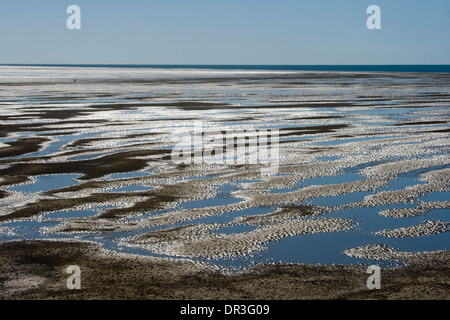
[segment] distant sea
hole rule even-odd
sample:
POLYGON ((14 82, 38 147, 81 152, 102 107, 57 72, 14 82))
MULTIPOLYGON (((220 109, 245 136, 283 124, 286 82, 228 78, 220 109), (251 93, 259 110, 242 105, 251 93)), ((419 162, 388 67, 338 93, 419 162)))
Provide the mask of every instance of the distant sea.
POLYGON ((359 72, 420 72, 443 73, 450 73, 450 65, 205 65, 201 64, 193 65, 181 65, 125 64, 0 64, 0 66, 25 66, 48 67, 90 67, 113 68, 153 68, 176 69, 180 68, 187 69, 200 69, 245 70, 298 71, 336 71, 359 72))

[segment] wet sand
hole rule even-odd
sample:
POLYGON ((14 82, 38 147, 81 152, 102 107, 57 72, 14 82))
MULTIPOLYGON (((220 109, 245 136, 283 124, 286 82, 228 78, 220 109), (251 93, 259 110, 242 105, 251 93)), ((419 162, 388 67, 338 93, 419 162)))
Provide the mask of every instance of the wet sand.
POLYGON ((231 273, 224 270, 183 259, 170 259, 121 254, 101 249, 97 244, 73 241, 17 241, 0 244, 0 280, 0 299, 31 299, 35 300, 70 299, 83 300, 87 299, 154 300, 330 300, 442 300, 450 298, 450 278, 449 251, 409 256, 405 258, 410 264, 405 267, 381 270, 381 289, 368 290, 366 283, 368 277, 367 266, 321 266, 293 264, 254 266, 243 273, 231 273), (69 265, 79 265, 81 272, 81 290, 68 290, 66 283, 68 276, 66 270, 69 265))
MULTIPOLYGON (((247 299, 289 300, 306 299, 449 299, 449 250, 445 242, 450 223, 441 220, 450 207, 443 195, 449 191, 450 161, 448 155, 450 118, 448 112, 449 95, 444 93, 450 82, 447 74, 355 73, 332 72, 228 74, 150 71, 107 70, 101 78, 96 70, 62 72, 79 72, 76 84, 64 78, 47 79, 46 68, 38 79, 19 76, 17 82, 1 78, 0 104, 4 113, 0 118, 0 299, 247 299), (206 124, 202 134, 230 129, 278 128, 280 140, 280 160, 277 174, 261 177, 261 164, 177 164, 170 160, 172 148, 177 142, 173 134, 192 129, 193 120, 201 120, 206 124), (238 272, 206 262, 252 256, 285 239, 315 236, 334 234, 338 240, 358 232, 359 238, 337 250, 353 264, 262 263, 238 272), (382 290, 368 290, 366 284, 368 263, 399 262, 405 266, 382 270, 382 290), (83 290, 67 290, 65 269, 72 264, 81 266, 83 290), (419 250, 403 251, 383 244, 398 240, 415 240, 419 250), (146 254, 134 255, 107 250, 91 242, 80 242, 81 237, 117 248, 122 246, 146 254), (40 183, 41 178, 48 178, 67 182, 53 187, 40 183), (325 204, 312 202, 327 198, 335 199, 325 204), (343 211, 358 209, 352 216, 343 211)), ((315 250, 299 246, 290 249, 315 250)))

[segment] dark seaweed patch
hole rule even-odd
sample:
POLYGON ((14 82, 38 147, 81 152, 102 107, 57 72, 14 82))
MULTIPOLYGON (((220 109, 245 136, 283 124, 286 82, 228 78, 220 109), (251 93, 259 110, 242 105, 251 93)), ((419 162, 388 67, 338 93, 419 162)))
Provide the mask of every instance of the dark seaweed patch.
POLYGON ((336 125, 323 125, 317 126, 295 127, 291 127, 281 128, 280 131, 279 136, 289 136, 308 135, 334 132, 338 130, 346 128, 350 126, 351 125, 343 124, 340 124, 336 125), (283 132, 285 131, 290 131, 288 132, 283 132))
POLYGON ((122 152, 93 159, 78 161, 72 161, 53 163, 16 163, 7 168, 0 170, 0 175, 28 175, 32 176, 50 174, 73 173, 80 173, 85 175, 79 179, 85 180, 97 178, 105 176, 109 174, 133 171, 143 169, 147 164, 147 160, 143 159, 136 159, 135 157, 158 155, 160 156, 171 152, 170 150, 162 149, 156 150, 141 150, 122 152))
POLYGON ((0 148, 0 157, 12 157, 38 151, 41 148, 42 144, 50 140, 43 138, 26 138, 20 139, 15 141, 6 143, 9 147, 0 148))
POLYGON ((446 124, 449 122, 447 121, 419 121, 415 122, 405 122, 391 125, 394 126, 408 126, 425 125, 431 125, 442 124, 446 124))

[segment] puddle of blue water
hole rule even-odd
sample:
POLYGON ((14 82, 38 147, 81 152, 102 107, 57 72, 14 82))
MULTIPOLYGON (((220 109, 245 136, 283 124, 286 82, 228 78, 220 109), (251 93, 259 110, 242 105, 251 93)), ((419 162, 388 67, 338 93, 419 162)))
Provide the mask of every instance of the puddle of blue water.
POLYGON ((322 156, 324 157, 320 157, 316 158, 316 161, 323 162, 334 161, 342 158, 342 156, 322 156))
POLYGON ((349 143, 354 142, 358 142, 376 140, 388 139, 404 137, 400 135, 397 136, 387 136, 367 137, 355 138, 343 139, 328 141, 323 141, 314 143, 314 145, 322 145, 320 146, 335 145, 349 143))
POLYGON ((439 209, 434 209, 427 212, 422 215, 424 221, 425 220, 446 221, 449 221, 450 212, 450 208, 443 208, 439 209))
MULTIPOLYGON (((89 209, 81 210, 73 210, 53 212, 47 214, 37 220, 30 220, 7 222, 0 225, 2 227, 10 227, 14 229, 13 235, 8 235, 0 234, 0 241, 9 241, 17 239, 29 239, 60 238, 67 238, 67 235, 50 233, 48 232, 47 228, 52 228, 57 226, 61 222, 58 220, 69 220, 75 218, 85 218, 97 215, 99 211, 114 208, 113 206, 100 206, 89 209)), ((82 234, 84 238, 91 240, 95 235, 82 234)))
POLYGON ((432 201, 448 201, 450 198, 450 192, 448 191, 440 191, 436 192, 432 192, 422 196, 418 197, 418 200, 423 201, 429 202, 432 201))
POLYGON ((386 191, 402 190, 409 186, 416 184, 424 184, 424 182, 417 179, 417 177, 405 176, 400 177, 398 179, 390 180, 387 186, 378 189, 379 192, 386 191))
POLYGON ((18 239, 34 239, 43 238, 47 237, 45 233, 40 229, 43 227, 55 227, 58 223, 49 222, 25 221, 15 221, 13 222, 5 223, 0 226, 5 227, 9 227, 14 228, 14 235, 9 236, 0 235, 0 241, 8 241, 18 239))
POLYGON ((233 183, 238 184, 243 184, 254 183, 263 181, 264 180, 254 179, 245 179, 243 180, 238 180, 233 183))
MULTIPOLYGON (((266 244, 267 250, 262 253, 275 262, 280 261, 291 261, 295 263, 320 264, 347 264, 368 263, 363 259, 359 259, 348 256, 342 253, 343 251, 357 246, 366 244, 368 239, 363 240, 359 231, 343 231, 339 232, 323 233, 310 234, 299 236, 284 238, 279 241, 266 244)), ((371 238, 371 235, 365 237, 371 238)))
POLYGON ((351 123, 354 124, 367 126, 371 126, 382 127, 391 125, 397 122, 393 120, 389 121, 370 121, 363 119, 361 120, 355 120, 351 123))
POLYGON ((404 208, 412 206, 410 205, 388 205, 376 207, 359 207, 336 210, 326 214, 326 217, 335 218, 352 219, 358 227, 361 232, 371 234, 379 230, 398 228, 412 225, 416 223, 416 219, 412 220, 386 217, 379 215, 379 211, 394 208, 404 208))
POLYGON ((210 198, 198 200, 191 201, 182 203, 179 206, 180 209, 190 209, 210 207, 220 206, 227 205, 240 202, 243 200, 242 199, 229 196, 232 192, 238 189, 238 185, 235 183, 224 184, 217 189, 217 193, 214 198, 210 198))
POLYGON ((207 175, 203 176, 197 176, 185 177, 184 180, 199 180, 213 178, 217 176, 218 175, 207 175))
MULTIPOLYGON (((409 208, 414 206, 410 204, 395 204, 391 205, 385 205, 377 207, 359 208, 360 207, 338 210, 326 214, 326 217, 332 217, 350 219, 354 220, 358 227, 358 229, 362 236, 369 235, 375 236, 375 232, 388 229, 394 229, 414 226, 422 223, 427 220, 442 221, 448 220, 448 215, 450 209, 435 209, 421 215, 405 218, 399 218, 387 217, 379 215, 379 212, 383 210, 397 208, 409 208)), ((402 242, 402 238, 389 238, 393 244, 398 244, 402 242)), ((416 250, 412 245, 406 249, 410 251, 416 250)), ((423 239, 426 237, 417 237, 417 239, 423 239)), ((384 239, 384 237, 376 236, 378 238, 384 239)))
POLYGON ((54 175, 44 175, 35 177, 36 181, 33 184, 19 185, 13 187, 7 188, 7 190, 28 193, 33 193, 42 192, 59 189, 64 187, 68 187, 80 183, 75 179, 81 176, 77 174, 56 174, 54 175))
MULTIPOLYGON (((303 141, 310 140, 312 139, 311 135, 297 136, 293 135, 295 136, 284 137, 280 137, 279 140, 281 142, 288 142, 303 141)), ((320 136, 314 135, 314 138, 320 138, 324 136, 320 136)))
POLYGON ((427 251, 448 250, 450 241, 450 232, 446 231, 448 232, 426 236, 419 237, 405 238, 391 238, 391 245, 399 250, 406 251, 411 251, 415 252, 418 251, 422 252, 427 251))
POLYGON ((62 150, 63 146, 75 140, 87 138, 94 136, 99 133, 85 133, 87 134, 71 135, 60 135, 53 141, 49 143, 41 150, 36 152, 30 153, 15 157, 16 158, 23 158, 34 157, 47 156, 62 150))
MULTIPOLYGON (((398 175, 396 179, 390 180, 386 186, 382 187, 377 190, 378 192, 387 191, 401 190, 406 188, 409 186, 426 184, 427 182, 419 179, 421 174, 431 171, 443 169, 448 166, 437 166, 421 169, 415 170, 405 173, 398 175)), ((448 196, 441 199, 436 201, 448 200, 448 196)), ((423 201, 429 201, 428 199, 423 201)))
POLYGON ((351 114, 355 114, 374 115, 398 115, 407 114, 412 112, 416 110, 417 109, 411 108, 396 108, 390 107, 388 108, 373 108, 361 110, 362 109, 356 110, 346 110, 346 113, 351 114))

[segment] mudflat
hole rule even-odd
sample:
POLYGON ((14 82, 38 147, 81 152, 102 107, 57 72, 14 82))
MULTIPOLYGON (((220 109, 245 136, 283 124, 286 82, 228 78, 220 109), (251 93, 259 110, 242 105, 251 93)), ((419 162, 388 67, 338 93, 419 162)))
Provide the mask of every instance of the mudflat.
POLYGON ((0 76, 0 105, 2 109, 0 132, 0 294, 3 299, 406 299, 448 299, 450 158, 448 154, 450 116, 448 110, 450 77, 447 73, 256 71, 204 71, 103 68, 4 67, 7 77, 0 76), (261 174, 268 166, 267 158, 258 158, 269 132, 277 132, 276 172, 261 174), (174 162, 174 150, 186 144, 186 139, 202 137, 202 144, 185 152, 190 157, 202 155, 193 162, 174 162), (66 285, 68 265, 78 265, 81 270, 82 290, 69 290, 66 285), (366 283, 370 264, 381 267, 381 289, 369 290, 366 283), (240 137, 250 145, 242 149, 240 137), (232 134, 229 142, 222 138, 232 134))

